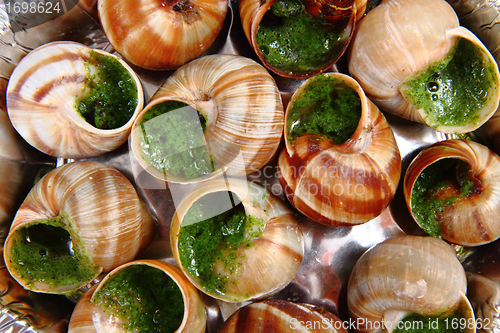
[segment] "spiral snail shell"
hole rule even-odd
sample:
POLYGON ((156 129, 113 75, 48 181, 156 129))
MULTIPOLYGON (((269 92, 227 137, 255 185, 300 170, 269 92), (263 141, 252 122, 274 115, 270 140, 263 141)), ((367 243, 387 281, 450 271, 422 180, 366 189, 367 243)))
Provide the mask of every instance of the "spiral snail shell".
MULTIPOLYGON (((409 314, 417 314, 422 316, 421 321, 426 322, 423 318, 446 317, 455 312, 459 317, 474 321, 474 313, 465 295, 466 287, 466 276, 463 268, 452 249, 445 241, 432 237, 410 236, 403 236, 395 238, 390 238, 376 245, 363 254, 356 263, 349 278, 347 293, 348 308, 353 320, 361 325, 357 326, 356 332, 386 332, 384 328, 389 332, 398 327, 398 322, 409 314)), ((466 325, 464 332, 475 332, 475 325, 466 325)))
POLYGON ((302 262, 304 253, 303 235, 293 214, 281 201, 259 185, 242 179, 218 178, 202 183, 186 195, 178 206, 171 223, 170 238, 173 255, 177 264, 195 286, 205 293, 215 298, 229 302, 238 302, 262 298, 269 296, 283 289, 296 274, 302 262))
POLYGON ((308 304, 301 304, 283 300, 273 299, 265 300, 251 303, 239 309, 228 318, 225 322, 219 333, 264 333, 268 332, 283 333, 292 331, 306 333, 310 332, 325 333, 348 333, 341 320, 336 316, 320 307, 318 307, 308 304))
POLYGON ((38 47, 23 58, 13 71, 7 87, 7 111, 14 128, 29 144, 48 155, 67 158, 85 158, 101 155, 117 148, 127 141, 133 121, 143 106, 143 90, 138 77, 124 61, 104 51, 93 50, 81 44, 72 42, 54 42, 38 47))
POLYGON ((148 245, 152 237, 152 219, 146 206, 140 199, 130 181, 116 169, 98 162, 80 161, 66 164, 51 171, 35 184, 17 212, 5 242, 4 253, 5 264, 12 276, 26 289, 39 292, 64 294, 69 293, 89 283, 102 272, 107 272, 121 264, 131 260, 148 245))
POLYGON ((438 142, 425 149, 417 155, 408 168, 404 177, 404 194, 407 205, 410 212, 419 226, 432 236, 441 237, 447 241, 465 246, 474 246, 489 243, 500 237, 500 226, 495 222, 500 212, 500 185, 498 181, 500 174, 500 157, 485 146, 470 140, 453 139, 438 142))
POLYGON ((240 0, 240 13, 243 29, 250 44, 259 58, 266 68, 282 77, 299 78, 310 77, 327 70, 341 57, 347 47, 354 30, 357 12, 359 18, 363 15, 367 2, 350 0, 346 1, 330 0, 315 1, 305 0, 278 0, 270 1, 248 0, 240 0))
POLYGON ((500 96, 500 76, 497 63, 483 43, 470 31, 460 26, 456 13, 445 0, 386 0, 369 12, 358 24, 348 52, 348 72, 360 83, 367 95, 381 109, 407 119, 425 124, 439 131, 449 133, 463 133, 470 132, 478 128, 488 120, 498 108, 500 96))
POLYGON ((158 90, 135 121, 130 141, 131 150, 141 166, 157 178, 171 182, 193 182, 219 175, 224 171, 231 175, 244 175, 249 174, 261 168, 274 156, 281 141, 283 124, 283 107, 278 89, 274 80, 264 68, 253 60, 241 56, 231 55, 211 55, 194 60, 178 69, 158 90))
POLYGON ((106 35, 112 46, 127 60, 140 67, 153 70, 163 70, 177 68, 202 55, 212 44, 222 28, 228 8, 228 0, 188 0, 184 1, 130 0, 98 0, 98 11, 101 24, 106 35))
POLYGON ((178 268, 168 263, 158 260, 144 259, 130 262, 117 267, 107 275, 99 284, 94 286, 82 296, 75 308, 70 319, 68 333, 112 332, 149 331, 171 333, 204 333, 206 326, 206 313, 204 304, 197 289, 193 286, 178 268), (123 307, 119 302, 126 302, 129 306, 123 307))
POLYGON ((336 226, 361 224, 377 216, 388 206, 394 195, 399 181, 401 166, 401 157, 393 132, 382 113, 378 109, 365 95, 358 83, 349 76, 338 73, 324 73, 304 82, 293 95, 287 107, 285 118, 285 148, 280 154, 278 161, 279 179, 290 202, 300 211, 313 220, 323 224, 336 226))

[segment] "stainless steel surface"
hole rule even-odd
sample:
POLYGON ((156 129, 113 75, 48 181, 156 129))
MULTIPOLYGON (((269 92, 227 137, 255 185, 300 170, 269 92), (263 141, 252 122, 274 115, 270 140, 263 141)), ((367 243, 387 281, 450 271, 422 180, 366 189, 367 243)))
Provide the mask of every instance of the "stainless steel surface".
MULTIPOLYGON (((297 213, 305 239, 306 252, 302 266, 296 276, 286 288, 273 297, 322 306, 336 314, 343 320, 349 320, 346 305, 346 285, 354 263, 364 251, 387 238, 403 234, 423 234, 410 217, 400 187, 390 207, 380 216, 365 224, 353 227, 329 227, 316 223, 297 213)), ((9 29, 0 5, 0 79, 6 80, 19 60, 33 48, 52 40, 73 40, 112 52, 112 48, 107 41, 95 18, 85 12, 78 6, 58 19, 28 30, 14 33, 9 29)), ((129 152, 128 144, 115 151, 94 159, 115 167, 124 173, 135 185, 140 195, 145 199, 156 219, 157 231, 152 244, 140 257, 145 258, 156 258, 174 263, 169 242, 169 225, 175 209, 175 202, 189 190, 188 185, 169 185, 155 179, 142 169, 129 152)), ((52 297, 48 300, 31 293, 23 294, 13 280, 5 276, 1 281, 0 300, 3 309, 0 315, 0 332, 64 332, 66 321, 72 310, 72 303, 62 297, 52 297), (20 307, 28 310, 31 317, 22 312, 16 311, 20 307), (41 302, 43 311, 38 307, 34 300, 41 302), (34 319, 42 316, 44 325, 34 319), (13 303, 7 302, 8 296, 14 297, 13 303), (17 289, 20 294, 14 294, 17 289)), ((500 279, 500 241, 473 249, 457 248, 457 252, 470 276, 469 292, 477 310, 475 314, 497 320, 499 315, 500 299, 498 291, 500 279)), ((486 39, 497 58, 500 53, 499 1, 450 1, 464 22, 480 32, 479 37, 486 39)), ((416 154, 429 144, 452 137, 435 131, 424 125, 414 123, 386 114, 396 136, 403 160, 403 172, 416 154)), ((232 2, 225 25, 218 38, 206 54, 217 53, 241 54, 256 59, 243 33, 239 22, 237 2, 232 2)), ((35 180, 35 173, 69 161, 60 159, 56 160, 34 153, 31 159, 20 163, 26 171, 20 196, 25 195, 35 180)), ((205 296, 208 319, 207 332, 216 332, 224 320, 241 305, 222 302, 205 296)), ((276 176, 276 156, 270 163, 246 178, 267 188, 270 192, 283 199, 283 193, 276 176)), ((172 72, 154 72, 134 67, 143 82, 147 101, 172 72)), ((274 76, 282 94, 283 100, 286 104, 292 93, 302 81, 282 78, 274 76)), ((345 71, 345 58, 336 65, 335 70, 345 71)), ((8 226, 4 223, 1 230, 4 237, 8 226)), ((500 326, 493 331, 500 332, 500 326)))

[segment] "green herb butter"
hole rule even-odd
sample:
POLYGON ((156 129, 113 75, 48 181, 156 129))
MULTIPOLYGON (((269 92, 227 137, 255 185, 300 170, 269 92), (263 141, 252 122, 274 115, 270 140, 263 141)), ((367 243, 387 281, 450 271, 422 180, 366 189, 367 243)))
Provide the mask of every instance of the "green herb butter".
POLYGON ((462 311, 458 311, 451 314, 443 316, 427 316, 415 313, 411 313, 404 317, 401 321, 397 322, 393 333, 463 333, 470 324, 471 328, 474 323, 468 322, 463 317, 462 311))
POLYGON ((307 72, 323 68, 330 62, 337 52, 336 47, 341 35, 333 31, 331 24, 325 23, 323 15, 319 14, 313 17, 304 8, 303 4, 298 0, 277 0, 264 16, 257 29, 257 45, 264 58, 274 67, 283 71, 296 72, 307 72))
POLYGON ((81 97, 76 100, 76 108, 86 121, 95 127, 101 129, 113 129, 118 128, 124 125, 132 118, 138 103, 137 96, 138 90, 135 82, 133 78, 123 65, 115 58, 91 51, 88 59, 85 64, 86 70, 84 93, 81 97))
POLYGON ((172 278, 160 269, 146 265, 131 265, 118 272, 107 281, 92 297, 91 302, 100 306, 107 315, 116 317, 124 321, 123 327, 127 332, 156 333, 173 333, 178 329, 182 322, 184 315, 184 303, 182 293, 178 286, 172 278))
POLYGON ((40 221, 18 229, 14 232, 12 245, 9 259, 13 270, 30 286, 39 283, 50 285, 55 289, 67 287, 74 289, 79 287, 82 282, 86 283, 92 280, 98 273, 98 268, 94 265, 83 247, 80 240, 72 239, 68 227, 63 221, 62 216, 44 221, 40 221))
POLYGON ((182 264, 189 274, 199 280, 203 288, 211 293, 222 294, 226 293, 226 283, 237 283, 237 270, 245 259, 238 249, 253 246, 252 240, 261 236, 263 232, 264 224, 262 219, 246 215, 242 203, 234 201, 232 208, 224 211, 217 203, 221 192, 209 194, 195 202, 186 214, 179 234, 178 243, 179 256, 182 264), (214 266, 217 260, 222 262, 227 275, 214 275, 214 266))
POLYGON ((452 48, 450 54, 443 60, 435 63, 424 72, 412 77, 403 84, 402 94, 419 109, 423 109, 428 124, 432 126, 436 124, 447 126, 462 126, 466 124, 477 124, 481 121, 479 111, 487 103, 491 95, 490 90, 495 83, 494 65, 486 61, 481 50, 468 40, 460 39, 456 46, 452 48))
POLYGON ((448 158, 440 160, 430 165, 423 170, 413 185, 411 199, 412 214, 426 233, 435 237, 441 237, 440 221, 440 214, 448 207, 474 194, 475 184, 469 175, 469 165, 465 162, 461 160, 448 158))
POLYGON ((140 142, 140 148, 148 160, 150 165, 160 171, 181 179, 190 180, 209 174, 215 171, 214 161, 204 140, 204 132, 206 124, 205 118, 195 109, 182 102, 174 101, 167 101, 153 106, 144 116, 140 124, 141 133, 140 142))
POLYGON ((311 134, 325 136, 337 144, 342 143, 349 139, 353 134, 359 122, 361 115, 361 101, 359 96, 355 90, 347 86, 339 79, 330 77, 324 74, 320 74, 311 80, 302 92, 298 95, 290 109, 287 119, 287 136, 290 141, 304 134, 311 134))

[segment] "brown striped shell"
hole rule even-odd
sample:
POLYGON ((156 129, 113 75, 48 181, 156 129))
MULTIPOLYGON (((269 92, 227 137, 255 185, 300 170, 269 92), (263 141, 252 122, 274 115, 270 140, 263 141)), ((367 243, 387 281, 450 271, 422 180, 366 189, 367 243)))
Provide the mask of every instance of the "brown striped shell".
POLYGON ((105 329, 109 332, 127 332, 121 326, 117 320, 105 314, 101 308, 96 304, 91 302, 93 295, 101 289, 107 281, 112 280, 115 274, 132 265, 145 265, 156 268, 166 273, 177 285, 182 293, 184 304, 184 316, 180 326, 174 333, 201 333, 205 332, 206 324, 206 311, 201 296, 198 291, 178 268, 168 263, 158 260, 144 259, 142 260, 136 260, 122 265, 116 268, 105 277, 100 283, 95 285, 84 294, 78 302, 71 316, 68 331, 70 333, 98 333, 105 329))
MULTIPOLYGON (((347 290, 347 305, 353 321, 357 323, 356 332, 390 332, 397 327, 397 322, 409 313, 418 313, 422 315, 435 316, 444 315, 454 311, 459 307, 463 307, 466 320, 474 321, 474 313, 465 295, 467 282, 464 269, 459 261, 450 245, 439 239, 432 237, 410 236, 403 236, 395 238, 390 238, 376 245, 363 254, 356 263, 350 275, 347 290)), ((475 332, 475 325, 471 325, 464 332, 475 332)))
POLYGON ((106 52, 98 50, 93 50, 81 44, 72 42, 52 42, 37 48, 24 57, 19 63, 12 74, 7 89, 7 112, 14 127, 21 136, 31 145, 44 153, 52 156, 68 158, 85 158, 101 155, 117 148, 127 141, 133 121, 143 106, 144 99, 142 86, 137 76, 125 62, 117 57, 106 52), (133 115, 123 126, 113 129, 100 129, 91 125, 77 110, 76 102, 78 97, 85 96, 88 92, 86 85, 87 68, 94 68, 86 63, 90 58, 91 52, 116 59, 131 76, 137 88, 137 104, 133 115))
MULTIPOLYGON (((178 206, 172 220, 170 232, 170 241, 174 258, 177 264, 196 287, 205 293, 215 298, 229 302, 239 302, 263 298, 276 293, 284 288, 292 279, 300 268, 304 254, 304 243, 301 229, 292 212, 281 200, 275 197, 262 187, 250 181, 233 178, 218 178, 202 183, 184 197, 178 206), (245 231, 251 242, 241 245, 237 248, 234 270, 225 268, 226 264, 221 260, 216 260, 213 266, 213 273, 229 277, 222 293, 220 289, 216 292, 207 290, 203 287, 201 279, 191 275, 181 261, 179 247, 179 235, 187 212, 195 202, 209 194, 228 191, 233 194, 242 202, 246 215, 262 219, 263 225, 262 232, 257 235, 252 235, 252 230, 245 231)), ((226 200, 221 199, 219 208, 221 214, 235 204, 229 196, 225 196, 226 200)))
MULTIPOLYGON (((436 212, 439 233, 442 238, 450 242, 466 246, 475 246, 492 242, 500 237, 500 225, 496 222, 500 212, 500 157, 485 146, 473 141, 455 139, 438 142, 425 149, 417 155, 408 168, 404 177, 404 194, 407 205, 415 220, 421 227, 429 223, 414 214, 412 197, 415 183, 425 168, 437 162, 447 159, 456 159, 466 162, 469 168, 466 175, 475 185, 460 199, 452 203, 441 212, 436 212)), ((450 196, 457 196, 461 185, 453 183, 450 187, 450 196)), ((455 183, 459 180, 452 174, 455 183)))
POLYGON ((214 41, 221 29, 228 9, 228 0, 188 0, 184 1, 146 0, 98 0, 98 7, 99 17, 104 31, 112 46, 127 60, 140 67, 155 70, 163 70, 176 68, 198 57, 206 51, 214 41))
POLYGON ((346 325, 336 316, 320 307, 307 304, 301 304, 283 300, 273 299, 269 299, 249 304, 239 309, 226 320, 219 333, 269 333, 267 332, 280 333, 296 332, 305 333, 347 333, 346 325))
MULTIPOLYGON (((366 15, 358 24, 348 51, 348 72, 360 83, 368 97, 381 109, 407 119, 425 124, 439 131, 449 133, 463 133, 470 132, 478 128, 488 120, 498 108, 500 96, 500 74, 495 60, 489 51, 475 35, 464 27, 459 26, 459 20, 453 8, 444 0, 385 0, 366 15), (450 121, 454 116, 453 111, 448 105, 438 112, 424 106, 424 101, 413 102, 411 97, 405 95, 407 80, 413 78, 447 57, 451 50, 461 40, 469 41, 480 50, 484 76, 492 82, 481 106, 475 109, 465 122, 466 115, 450 121), (446 114, 446 118, 439 113, 446 114)), ((449 87, 429 84, 429 88, 422 88, 432 100, 436 99, 446 104, 451 95, 445 95, 445 92, 453 89, 455 83, 450 83, 449 87), (441 99, 439 93, 444 95, 441 99)), ((477 96, 484 91, 476 92, 467 91, 472 95, 469 99, 481 99, 477 96)))
MULTIPOLYGON (((254 0, 241 0, 239 3, 239 8, 243 29, 250 44, 264 66, 271 71, 283 77, 298 78, 312 77, 317 74, 328 70, 342 55, 347 47, 353 33, 355 24, 357 17, 361 19, 366 7, 367 1, 363 0, 323 0, 319 1, 303 0, 301 2, 307 13, 316 20, 321 21, 323 26, 328 26, 329 30, 340 34, 340 38, 329 52, 329 56, 311 68, 304 69, 298 66, 293 69, 285 69, 270 63, 257 44, 257 31, 262 21, 265 14, 269 12, 271 7, 277 0, 266 1, 254 0)), ((314 25, 310 24, 309 29, 314 29, 314 25)))
MULTIPOLYGON (((317 222, 333 226, 361 224, 377 217, 389 204, 394 196, 399 181, 401 166, 401 156, 393 132, 385 118, 375 105, 367 98, 358 83, 347 75, 336 73, 325 73, 324 76, 339 80, 356 91, 361 100, 361 117, 353 135, 345 143, 335 144, 327 138, 309 134, 303 134, 290 142, 285 128, 285 140, 286 148, 280 154, 278 162, 280 182, 289 201, 302 213, 317 222)), ((285 117, 287 124, 291 107, 299 95, 310 84, 314 85, 314 78, 310 78, 295 92, 288 105, 285 117)))
MULTIPOLYGON (((179 101, 191 106, 204 116, 206 123, 204 137, 217 166, 212 174, 207 175, 204 179, 216 176, 224 172, 230 175, 244 175, 252 173, 268 163, 275 154, 281 141, 284 115, 282 101, 275 81, 263 67, 253 60, 241 56, 216 54, 207 56, 194 60, 178 69, 158 90, 135 121, 130 139, 132 152, 143 168, 159 179, 171 182, 191 182, 171 174, 167 171, 152 166, 148 157, 141 148, 145 141, 144 136, 151 134, 146 131, 147 123, 142 124, 142 119, 152 107, 167 101, 179 101)), ((199 177, 191 181, 200 181, 199 177)), ((200 136, 203 132, 199 126, 200 136)))
MULTIPOLYGON (((153 224, 148 209, 138 196, 130 181, 116 169, 101 163, 89 161, 80 161, 66 164, 53 170, 47 174, 33 187, 17 212, 5 242, 4 255, 6 266, 13 277, 24 287, 33 291, 49 293, 68 293, 88 284, 102 272, 107 272, 120 265, 135 258, 139 251, 145 248, 151 240, 153 224), (19 237, 25 229, 36 226, 55 226, 57 230, 64 230, 69 234, 72 253, 77 253, 78 259, 93 274, 86 280, 64 285, 53 284, 50 280, 58 277, 57 271, 38 270, 39 277, 32 279, 27 275, 21 274, 18 269, 20 262, 12 260, 17 249, 22 249, 29 244, 45 246, 43 253, 39 253, 41 260, 47 255, 57 255, 57 250, 52 248, 41 240, 31 241, 29 230, 26 239, 27 244, 19 244, 19 237), (61 219, 57 225, 53 220, 57 218, 61 219)), ((36 271, 36 266, 27 268, 36 271)), ((57 236, 44 235, 55 239, 57 236)))

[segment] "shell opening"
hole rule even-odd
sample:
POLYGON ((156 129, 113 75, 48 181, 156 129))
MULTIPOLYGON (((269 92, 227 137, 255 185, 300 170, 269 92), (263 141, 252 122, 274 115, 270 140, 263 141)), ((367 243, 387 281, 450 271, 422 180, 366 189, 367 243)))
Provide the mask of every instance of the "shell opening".
POLYGON ((347 84, 343 82, 340 78, 329 76, 323 74, 309 80, 297 96, 294 96, 293 101, 287 113, 286 126, 287 136, 287 140, 292 141, 296 138, 303 135, 309 135, 318 140, 318 137, 325 138, 335 144, 340 144, 348 140, 354 133, 359 123, 361 116, 361 100, 357 91, 347 84))
POLYGON ((181 289, 174 279, 161 269, 145 264, 135 264, 124 267, 113 273, 101 283, 94 293, 90 302, 100 308, 93 317, 94 326, 105 328, 122 327, 128 331, 141 332, 152 331, 170 333, 176 332, 183 322, 185 315, 185 300, 181 289))
POLYGON ((277 0, 270 7, 263 16, 256 30, 256 45, 261 57, 276 71, 285 75, 306 75, 311 72, 316 73, 325 69, 342 55, 352 32, 352 28, 354 24, 355 8, 352 0, 348 8, 338 8, 326 3, 295 0, 277 0))
POLYGON ((8 254, 8 263, 9 271, 23 282, 21 284, 51 293, 66 293, 77 289, 90 282, 100 273, 100 269, 94 265, 84 246, 60 217, 47 220, 33 223, 14 230, 9 237, 8 254))
POLYGON ((426 123, 433 128, 450 128, 454 132, 470 131, 465 127, 473 125, 476 129, 493 114, 489 110, 498 88, 498 76, 495 65, 484 51, 472 42, 463 38, 458 38, 456 44, 445 58, 432 64, 424 71, 418 73, 406 80, 400 88, 401 94, 421 112, 426 123))
POLYGON ((220 191, 208 194, 194 202, 184 217, 179 234, 178 243, 179 254, 182 265, 192 277, 199 281, 202 288, 212 294, 223 295, 227 292, 226 284, 238 284, 239 271, 245 258, 244 248, 252 248, 254 239, 262 235, 264 228, 264 223, 263 219, 252 215, 248 215, 242 202, 234 193, 227 191, 220 191))
POLYGON ((473 177, 470 165, 466 162, 460 159, 454 158, 445 158, 439 160, 423 169, 416 180, 412 188, 411 203, 411 212, 417 222, 424 231, 430 235, 436 237, 441 237, 441 215, 445 212, 447 208, 453 205, 459 205, 462 201, 480 193, 480 188, 477 183, 479 181, 473 177))
POLYGON ((85 58, 85 67, 86 73, 84 81, 85 85, 82 95, 77 98, 75 104, 75 108, 86 121, 93 126, 99 129, 115 129, 124 126, 133 116, 136 110, 138 103, 138 90, 136 81, 125 67, 114 57, 99 53, 92 50, 89 54, 89 58, 85 58))

